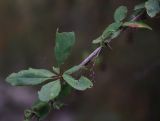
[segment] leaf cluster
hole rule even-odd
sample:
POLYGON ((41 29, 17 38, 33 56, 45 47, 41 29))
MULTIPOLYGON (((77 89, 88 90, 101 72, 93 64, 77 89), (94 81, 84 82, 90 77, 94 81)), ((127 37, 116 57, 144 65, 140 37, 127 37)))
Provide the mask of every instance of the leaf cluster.
MULTIPOLYGON (((128 10, 126 6, 121 6, 117 8, 114 13, 114 21, 116 22, 114 22, 107 27, 106 28, 102 33, 102 35, 96 39, 91 42, 94 44, 99 44, 104 45, 104 43, 110 43, 112 39, 114 39, 119 36, 121 31, 126 27, 137 28, 144 28, 152 30, 153 29, 142 21, 133 21, 132 19, 129 21, 123 21, 126 19, 128 10)), ((139 12, 143 11, 144 7, 145 7, 144 4, 139 4, 141 5, 137 5, 134 10, 135 13, 139 13, 139 12)), ((149 6, 154 8, 155 7, 154 5, 150 3, 150 0, 146 2, 147 6, 146 7, 147 12, 150 11, 148 5, 149 6)), ((154 13, 158 13, 159 11, 157 8, 154 13)), ((150 12, 149 12, 148 15, 153 14, 150 12)), ((160 6, 158 5, 156 4, 156 6, 160 6)), ((153 10, 151 11, 153 12, 153 10)), ((151 17, 153 17, 152 15, 151 17)))
POLYGON ((139 10, 145 9, 147 13, 150 17, 155 17, 160 11, 160 0, 148 0, 145 2, 135 6, 134 10, 140 11, 139 10))
POLYGON ((6 79, 7 82, 14 86, 29 86, 42 85, 41 89, 38 91, 38 95, 39 99, 38 103, 35 103, 31 110, 26 110, 25 113, 26 121, 30 118, 33 113, 40 119, 46 115, 50 111, 51 107, 49 104, 51 102, 55 102, 52 104, 53 108, 59 109, 62 105, 60 102, 60 107, 56 102, 57 98, 65 96, 63 95, 70 92, 65 88, 67 87, 71 87, 76 90, 83 91, 87 89, 92 87, 93 85, 92 81, 86 77, 82 76, 78 79, 75 78, 71 75, 81 69, 84 69, 84 67, 79 65, 75 66, 72 67, 63 72, 61 72, 61 67, 65 62, 70 54, 73 46, 74 46, 76 39, 75 41, 75 36, 74 32, 65 32, 59 33, 57 30, 56 34, 56 38, 55 41, 56 41, 54 50, 57 63, 58 67, 53 66, 52 71, 44 69, 36 69, 30 68, 27 70, 23 70, 17 73, 13 73, 9 75, 6 79))

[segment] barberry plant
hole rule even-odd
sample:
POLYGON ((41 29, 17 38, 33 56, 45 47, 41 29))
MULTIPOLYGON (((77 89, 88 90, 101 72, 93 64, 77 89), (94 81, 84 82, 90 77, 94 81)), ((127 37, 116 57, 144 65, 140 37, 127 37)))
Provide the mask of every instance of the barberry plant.
POLYGON ((103 48, 107 47, 111 48, 109 43, 114 39, 119 36, 121 32, 122 32, 128 28, 143 28, 147 29, 152 30, 152 28, 143 22, 144 17, 140 17, 147 14, 151 18, 156 16, 160 11, 160 0, 147 0, 147 1, 138 5, 134 7, 133 13, 129 19, 127 16, 128 11, 126 6, 121 6, 116 9, 114 15, 114 22, 107 27, 99 37, 91 43, 99 45, 92 53, 79 64, 68 69, 63 72, 61 68, 69 56, 74 45, 76 40, 75 33, 73 32, 63 32, 61 33, 57 30, 56 34, 54 51, 55 53, 55 57, 57 62, 57 66, 52 67, 52 70, 40 69, 36 69, 30 68, 27 70, 23 70, 17 73, 13 73, 9 75, 6 79, 7 82, 14 86, 31 86, 42 85, 41 89, 38 92, 38 98, 30 109, 26 109, 24 112, 24 121, 30 121, 34 118, 41 120, 45 118, 48 114, 50 112, 54 109, 59 109, 65 105, 61 101, 64 97, 69 95, 72 90, 76 90, 83 91, 93 87, 93 83, 90 78, 82 73, 78 73, 79 77, 74 75, 79 71, 85 71, 85 72, 89 71, 91 67, 87 65, 91 64, 90 63, 94 66, 95 61, 103 49, 103 48))

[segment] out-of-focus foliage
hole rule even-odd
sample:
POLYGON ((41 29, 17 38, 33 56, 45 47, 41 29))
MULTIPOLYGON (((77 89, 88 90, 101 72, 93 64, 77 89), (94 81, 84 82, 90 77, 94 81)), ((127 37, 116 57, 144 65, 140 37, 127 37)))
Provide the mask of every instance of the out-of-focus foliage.
POLYGON ((156 14, 160 12, 160 1, 158 0, 149 0, 145 3, 145 7, 147 10, 147 12, 150 17, 152 17, 156 16, 156 14))

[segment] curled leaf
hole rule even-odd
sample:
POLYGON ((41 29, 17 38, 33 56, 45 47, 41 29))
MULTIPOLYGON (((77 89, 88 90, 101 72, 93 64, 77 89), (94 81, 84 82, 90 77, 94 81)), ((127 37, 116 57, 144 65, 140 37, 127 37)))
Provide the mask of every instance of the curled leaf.
POLYGON ((122 25, 125 26, 133 28, 145 28, 151 30, 153 29, 148 25, 142 22, 129 21, 131 22, 126 22, 122 25))
POLYGON ((93 85, 93 83, 87 78, 83 76, 78 80, 75 79, 71 76, 67 74, 63 74, 63 78, 69 85, 75 89, 82 91, 88 89, 86 88, 91 88, 93 85))

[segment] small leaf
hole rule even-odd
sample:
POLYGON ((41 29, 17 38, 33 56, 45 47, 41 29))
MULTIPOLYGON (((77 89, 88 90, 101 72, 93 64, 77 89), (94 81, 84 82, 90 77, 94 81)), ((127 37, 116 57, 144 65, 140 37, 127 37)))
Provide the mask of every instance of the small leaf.
POLYGON ((114 19, 116 22, 120 22, 126 18, 128 10, 127 11, 127 7, 123 6, 121 6, 117 8, 114 14, 114 19))
POLYGON ((134 8, 134 10, 144 9, 145 7, 145 3, 143 3, 136 5, 134 8))
POLYGON ((99 43, 103 41, 102 37, 101 36, 91 42, 94 43, 92 44, 96 44, 99 43))
POLYGON ((56 81, 51 82, 43 86, 42 87, 40 91, 38 93, 40 101, 47 102, 51 100, 52 100, 58 96, 61 90, 61 87, 60 80, 56 80, 56 81))
POLYGON ((64 62, 68 57, 74 44, 75 44, 75 36, 74 32, 65 32, 61 33, 57 32, 56 35, 56 40, 55 51, 55 55, 58 65, 59 66, 63 64, 64 62))
POLYGON ((117 22, 110 24, 104 31, 102 35, 102 38, 105 39, 110 38, 114 32, 115 32, 121 27, 122 23, 121 22, 115 23, 117 22))
POLYGON ((32 110, 28 109, 24 110, 24 115, 26 119, 30 119, 32 116, 32 112, 33 114, 32 110))
POLYGON ((122 25, 125 26, 133 28, 145 28, 151 30, 152 30, 152 28, 146 24, 141 22, 129 21, 131 22, 126 22, 122 25))
POLYGON ((85 91, 85 89, 93 87, 93 83, 87 78, 83 76, 81 76, 79 80, 79 85, 83 91, 84 89, 85 91))
POLYGON ((49 104, 50 103, 40 101, 39 99, 38 101, 36 101, 33 105, 31 109, 33 110, 37 117, 39 117, 40 120, 44 119, 49 113, 51 108, 49 104))
POLYGON ((53 108, 58 110, 62 108, 65 104, 61 102, 54 102, 53 104, 53 108))
POLYGON ((112 40, 113 39, 117 38, 120 34, 120 32, 122 31, 118 30, 114 32, 110 35, 110 38, 106 39, 105 42, 110 43, 112 40))
POLYGON ((147 13, 150 17, 152 17, 156 16, 156 14, 160 12, 160 5, 159 0, 147 0, 149 1, 145 2, 145 6, 147 13))
POLYGON ((60 68, 57 68, 53 66, 52 68, 55 73, 58 74, 60 73, 60 68))
POLYGON ((69 85, 75 89, 82 91, 88 89, 86 88, 91 88, 93 85, 91 81, 87 78, 83 76, 78 80, 75 79, 71 76, 67 74, 63 74, 63 78, 69 85))
POLYGON ((120 34, 121 31, 119 30, 115 32, 114 32, 111 37, 111 39, 113 39, 117 38, 120 34))
POLYGON ((108 30, 104 31, 102 34, 102 38, 104 42, 105 39, 109 39, 111 36, 113 32, 114 31, 106 31, 108 30))
POLYGON ((82 66, 79 65, 75 66, 74 66, 63 73, 71 74, 76 72, 82 68, 84 68, 82 66))
POLYGON ((17 73, 13 73, 6 78, 6 81, 9 83, 14 86, 20 86, 31 85, 35 85, 40 84, 49 79, 51 79, 52 76, 55 76, 55 74, 47 70, 43 69, 34 69, 30 68, 27 70, 23 70, 17 73))

